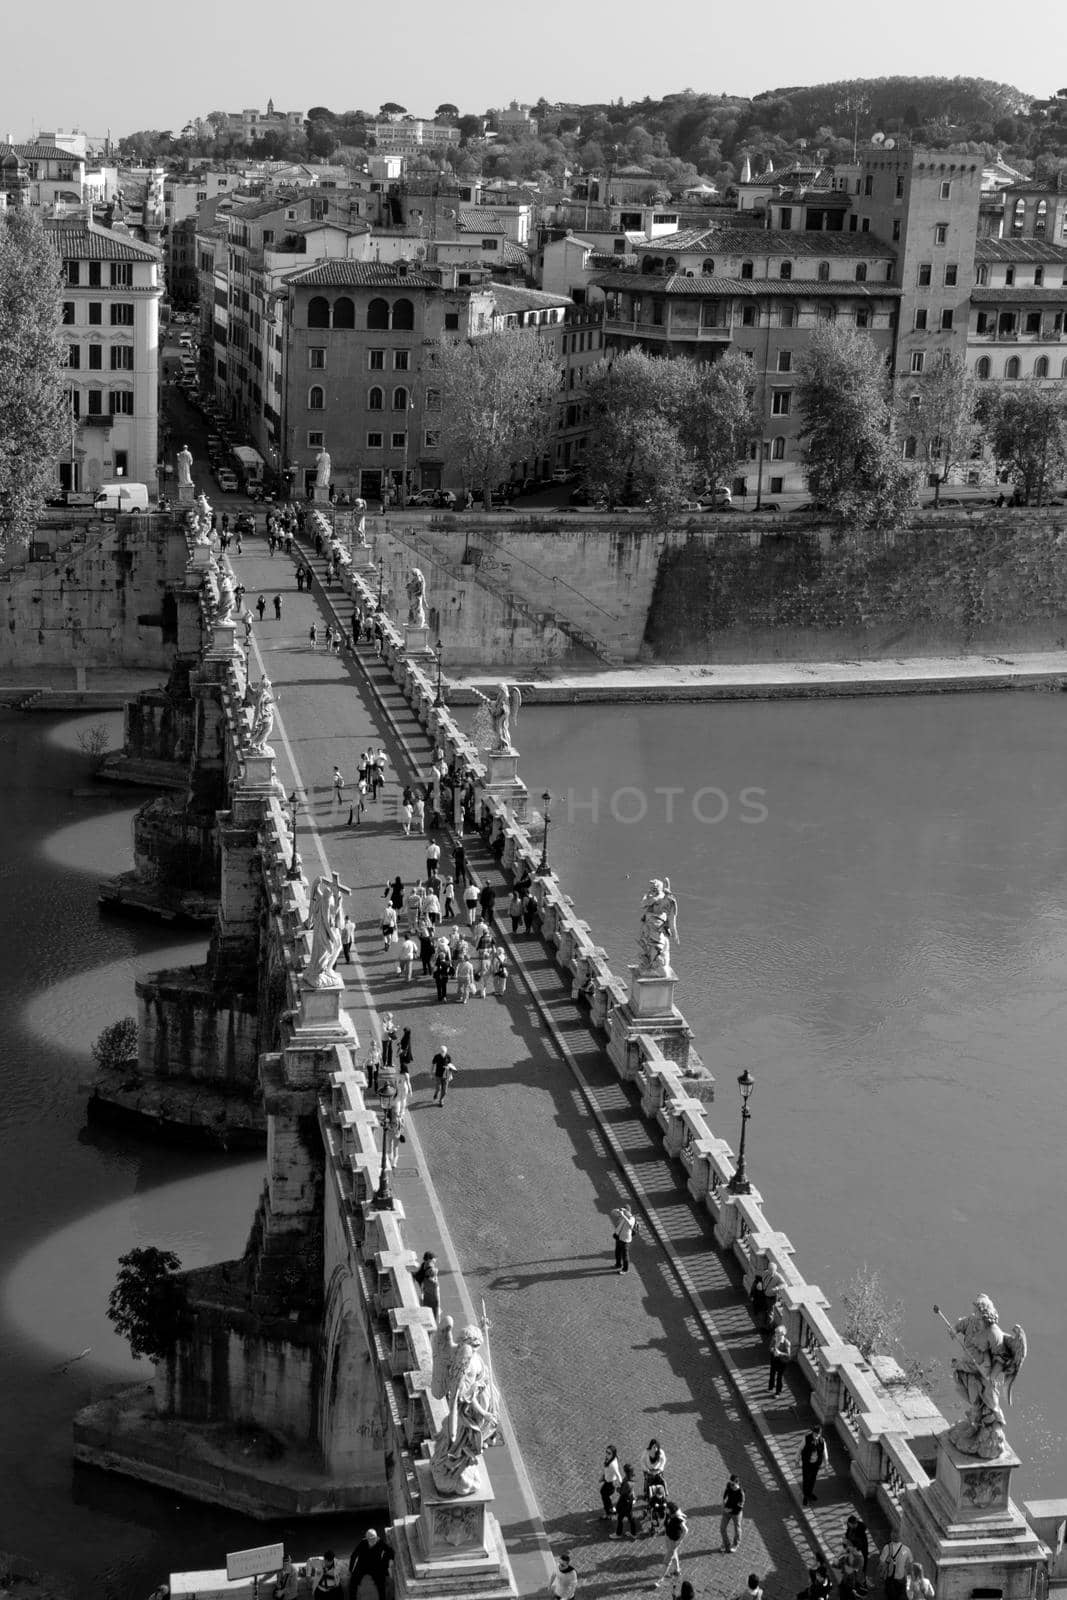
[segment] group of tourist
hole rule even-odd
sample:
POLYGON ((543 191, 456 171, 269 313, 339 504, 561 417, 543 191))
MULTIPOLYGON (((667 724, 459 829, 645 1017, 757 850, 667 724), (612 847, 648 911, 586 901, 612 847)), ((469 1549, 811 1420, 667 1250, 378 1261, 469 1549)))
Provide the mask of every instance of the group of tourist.
MULTIPOLYGON (((394 1560, 394 1552, 387 1540, 371 1526, 353 1549, 348 1565, 347 1582, 349 1600, 386 1600, 391 1565, 394 1560)), ((321 1557, 309 1559, 303 1572, 294 1565, 289 1553, 285 1553, 271 1589, 271 1600, 298 1600, 301 1577, 307 1577, 311 1597, 334 1595, 340 1597, 346 1576, 338 1559, 332 1550, 326 1549, 321 1557)))

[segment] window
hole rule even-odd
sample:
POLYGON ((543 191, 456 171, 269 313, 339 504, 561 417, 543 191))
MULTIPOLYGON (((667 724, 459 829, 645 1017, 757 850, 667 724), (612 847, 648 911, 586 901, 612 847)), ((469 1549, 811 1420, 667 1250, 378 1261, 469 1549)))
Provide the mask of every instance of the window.
POLYGON ((1040 312, 1035 312, 1031 313, 1027 313, 1025 320, 1025 332, 1029 335, 1036 335, 1040 333, 1041 325, 1041 316, 1040 312))
POLYGON ((110 305, 110 322, 112 326, 134 326, 134 307, 132 303, 121 302, 110 305))
POLYGON ((777 416, 784 416, 790 414, 791 391, 786 389, 774 389, 771 395, 771 414, 777 416))
POLYGON ((391 433, 391 448, 395 450, 401 450, 406 448, 407 434, 403 431, 399 431, 391 433))
POLYGON ((498 250, 499 246, 498 240, 494 238, 483 238, 481 242, 481 247, 484 252, 494 252, 498 250))
POLYGON ((74 418, 79 418, 81 409, 80 402, 80 392, 75 388, 70 392, 71 408, 71 413, 74 418))
POLYGON ((393 304, 391 325, 394 329, 405 330, 414 330, 414 305, 409 299, 403 298, 398 300, 393 304))
POLYGON ((1067 379, 1067 358, 1064 359, 1061 365, 1061 376, 1063 379, 1067 379))
POLYGON ((849 215, 849 231, 853 233, 857 231, 858 223, 858 218, 856 214, 849 215))
POLYGON ((742 280, 754 279, 754 263, 750 260, 741 262, 741 270, 740 275, 742 280))
POLYGON ((322 448, 324 443, 324 433, 318 430, 308 430, 306 437, 307 448, 322 448))
POLYGON ((779 278, 782 280, 790 280, 792 277, 792 262, 788 261, 782 261, 779 267, 779 278))
POLYGON ((773 460, 783 460, 785 457, 785 448, 786 442, 784 436, 776 436, 772 443, 771 456, 773 460))
POLYGON ((103 398, 102 391, 98 389, 89 390, 87 397, 87 414, 90 416, 99 416, 103 415, 103 398))
POLYGON ((101 302, 89 302, 88 309, 88 323, 91 325, 102 325, 102 311, 103 307, 101 302))
POLYGON ((777 360, 777 371, 781 373, 786 373, 791 371, 791 366, 792 352, 789 350, 779 350, 777 360))
POLYGON ((911 353, 910 369, 913 374, 919 374, 923 372, 925 364, 925 354, 921 351, 915 351, 911 353))
POLYGON ((944 283, 946 287, 956 287, 958 282, 958 265, 954 263, 945 265, 944 274, 944 283))
POLYGON ((1020 372, 1020 358, 1012 356, 1006 363, 1005 368, 1005 379, 1011 381, 1018 380, 1020 372))
POLYGON ((458 331, 460 324, 459 313, 445 313, 444 320, 444 326, 446 331, 458 331))
POLYGON ((715 261, 709 258, 703 261, 701 271, 703 275, 714 275, 715 269, 715 261))
POLYGON ((427 429, 424 433, 423 438, 424 448, 435 450, 440 447, 440 432, 436 429, 427 429))
POLYGON ((114 415, 132 415, 134 410, 133 399, 133 394, 131 390, 112 390, 109 394, 109 414, 114 415))
POLYGON ((408 406, 409 393, 406 387, 400 386, 394 389, 392 399, 392 408, 395 410, 406 410, 408 406))
POLYGON ((376 410, 380 410, 384 408, 384 392, 381 387, 375 386, 370 389, 368 396, 368 409, 376 410))
POLYGON ((1025 198, 1019 197, 1016 201, 1013 209, 1011 225, 1011 234, 1017 236, 1024 232, 1026 207, 1025 198))
POLYGON ((1034 286, 1039 287, 1043 286, 1043 267, 1037 265, 1034 270, 1034 286))
POLYGON ((126 263, 112 262, 110 268, 110 282, 112 287, 125 287, 129 288, 133 286, 133 268, 132 263, 126 263))
POLYGON ((867 174, 864 180, 864 187, 863 192, 865 197, 871 197, 873 194, 873 175, 867 174))
POLYGON ((867 278, 867 267, 866 263, 861 262, 856 264, 855 273, 855 282, 865 282, 867 278))
POLYGON ((386 353, 384 349, 371 349, 369 352, 369 366, 370 370, 384 370, 385 366, 385 357, 386 353))
POLYGON ((865 217, 861 219, 861 224, 860 231, 863 233, 870 233, 870 217, 865 217))
POLYGON ((926 287, 931 285, 932 281, 932 263, 919 264, 917 278, 917 283, 919 287, 926 287))
POLYGON ((926 331, 928 324, 928 310, 925 308, 917 308, 914 315, 914 327, 915 331, 926 331))
POLYGON ((780 326, 787 328, 795 327, 797 320, 797 309, 795 305, 787 303, 781 306, 779 310, 779 322, 780 326))
POLYGON ((1037 359, 1034 368, 1034 376, 1038 379, 1046 379, 1049 374, 1049 363, 1047 357, 1042 356, 1037 359))
POLYGON ((779 227, 783 230, 791 230, 792 226, 792 208, 787 206, 781 208, 780 212, 779 227))
POLYGON ((975 279, 976 285, 986 285, 988 282, 988 267, 983 264, 976 268, 975 279))
POLYGON ((947 243, 948 229, 948 225, 944 223, 935 224, 934 235, 934 240, 935 246, 943 246, 947 243))
POLYGON ((68 346, 67 368, 72 369, 80 369, 80 347, 76 344, 72 344, 68 346))
POLYGON ((367 437, 367 449, 379 449, 383 447, 383 434, 380 432, 368 432, 367 437))
POLYGON ((904 197, 905 182, 903 175, 898 175, 895 184, 895 199, 901 199, 904 197))
POLYGON ((367 329, 389 329, 389 309, 388 302, 379 297, 370 301, 367 312, 367 329))
POLYGON ((948 200, 951 196, 951 180, 942 180, 940 184, 939 195, 939 200, 948 200))
POLYGON ((1005 270, 1005 286, 1009 287, 1014 286, 1015 280, 1015 270, 1014 266, 1008 266, 1005 270))
POLYGON ((918 446, 917 436, 911 435, 906 438, 904 442, 903 453, 903 459, 909 461, 915 460, 917 456, 918 446))
POLYGON ((307 316, 307 328, 328 328, 330 323, 330 310, 328 300, 322 296, 314 296, 308 301, 307 316))
POLYGON ((88 368, 91 370, 102 370, 103 363, 102 359, 103 347, 99 344, 94 344, 89 346, 88 351, 88 368))
POLYGON ((901 235, 901 220, 898 218, 893 220, 892 225, 892 241, 899 242, 901 235))
POLYGON ((111 370, 116 371, 121 370, 132 371, 134 367, 134 352, 132 346, 113 346, 110 353, 110 362, 111 370))
POLYGON ((832 305, 821 305, 818 309, 818 313, 819 319, 825 322, 831 323, 836 320, 836 308, 832 305))
POLYGON ((326 364, 326 352, 325 348, 319 347, 313 347, 308 350, 308 364, 310 369, 317 370, 325 369, 326 364))
POLYGON ((96 287, 101 286, 102 281, 101 272, 101 263, 98 261, 90 261, 88 264, 88 284, 92 287, 96 287))
POLYGON ((320 386, 316 385, 309 388, 307 407, 310 410, 320 410, 324 409, 324 389, 320 386))
POLYGON ((335 300, 333 307, 332 323, 333 329, 348 330, 355 330, 355 306, 353 300, 347 296, 342 296, 335 300))
POLYGON ((940 330, 944 332, 953 330, 954 322, 954 312, 952 308, 942 308, 940 320, 940 330))
POLYGON ((991 364, 989 357, 982 356, 978 361, 975 368, 975 376, 978 381, 986 381, 990 378, 991 364))
POLYGON ((747 303, 742 309, 741 321, 743 326, 755 326, 757 321, 756 306, 747 303))
POLYGON ((425 403, 425 407, 427 411, 432 411, 440 409, 441 401, 441 391, 436 388, 429 388, 426 390, 425 403))
POLYGON ((830 263, 826 261, 821 261, 818 266, 817 277, 819 282, 828 282, 831 276, 830 267, 830 263))
POLYGON ((1047 219, 1047 201, 1040 198, 1036 207, 1033 233, 1035 237, 1043 237, 1046 231, 1047 219))
POLYGON ((855 315, 855 324, 857 328, 865 329, 869 327, 871 318, 871 314, 868 308, 861 307, 856 310, 855 315))
POLYGON ((66 325, 73 325, 76 319, 75 314, 75 302, 63 302, 62 315, 62 322, 66 325))
POLYGON ((78 286, 80 282, 80 263, 76 260, 67 259, 64 263, 64 274, 66 283, 71 286, 78 286))

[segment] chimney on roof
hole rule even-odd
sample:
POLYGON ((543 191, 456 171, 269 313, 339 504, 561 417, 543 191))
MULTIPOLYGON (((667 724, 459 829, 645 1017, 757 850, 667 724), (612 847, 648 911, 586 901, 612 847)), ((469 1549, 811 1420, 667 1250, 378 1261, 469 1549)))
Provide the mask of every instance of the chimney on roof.
POLYGON ((407 260, 402 258, 397 263, 398 276, 403 278, 407 276, 409 268, 409 264, 407 260))

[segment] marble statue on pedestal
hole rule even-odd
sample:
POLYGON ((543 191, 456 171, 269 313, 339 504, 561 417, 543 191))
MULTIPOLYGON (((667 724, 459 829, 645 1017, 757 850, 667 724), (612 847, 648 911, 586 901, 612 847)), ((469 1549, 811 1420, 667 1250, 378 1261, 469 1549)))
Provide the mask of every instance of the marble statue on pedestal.
POLYGON ((228 620, 232 617, 236 607, 236 601, 234 587, 232 579, 228 573, 224 573, 219 585, 218 611, 215 620, 220 622, 228 620))
POLYGON ((323 447, 317 455, 315 464, 316 468, 316 487, 323 488, 328 488, 331 480, 332 462, 329 452, 323 447))
POLYGON ((410 569, 406 589, 409 604, 408 623, 417 628, 427 628, 426 599, 426 582, 422 572, 417 566, 410 569))
POLYGON ((1006 1450, 1003 1410, 1000 1403, 1000 1384, 1006 1379, 1006 1398, 1010 1406, 1013 1385, 1027 1353, 1026 1335, 1017 1323, 1008 1335, 999 1327, 997 1310, 988 1296, 983 1294, 975 1300, 971 1313, 949 1325, 952 1337, 960 1342, 963 1352, 952 1360, 953 1378, 969 1409, 966 1417, 948 1431, 948 1440, 964 1454, 993 1460, 1006 1450))
POLYGON ((640 958, 637 969, 638 976, 664 976, 670 973, 671 940, 678 942, 677 919, 677 901, 671 891, 669 879, 655 879, 650 882, 648 890, 643 898, 638 944, 640 958))
POLYGON ((253 687, 252 718, 250 733, 250 751, 254 754, 269 754, 269 739, 273 730, 275 713, 275 700, 270 680, 265 676, 253 687))
POLYGON ((177 486, 182 487, 192 487, 192 473, 193 457, 186 443, 177 454, 176 460, 177 470, 177 486))
POLYGON ((479 1477, 478 1467, 485 1448, 495 1440, 499 1426, 499 1398, 488 1363, 483 1354, 483 1332, 473 1324, 463 1328, 457 1343, 452 1334, 453 1318, 445 1316, 435 1337, 431 1391, 435 1397, 448 1402, 448 1411, 431 1458, 431 1477, 439 1494, 460 1497, 476 1491, 479 1477))
POLYGON ((303 977, 303 987, 314 990, 325 990, 343 987, 343 980, 334 970, 342 949, 341 932, 344 920, 344 896, 351 894, 351 889, 340 883, 338 875, 335 871, 329 879, 322 874, 316 879, 310 899, 308 925, 312 933, 311 953, 303 977))
POLYGON ((367 502, 363 497, 357 497, 354 502, 355 537, 358 547, 367 548, 366 526, 367 502))
POLYGON ((522 702, 521 693, 517 686, 509 686, 501 681, 492 699, 474 690, 481 704, 475 718, 474 739, 477 748, 495 753, 516 753, 511 740, 512 726, 516 722, 522 702), (485 725, 486 719, 490 727, 486 730, 485 725))

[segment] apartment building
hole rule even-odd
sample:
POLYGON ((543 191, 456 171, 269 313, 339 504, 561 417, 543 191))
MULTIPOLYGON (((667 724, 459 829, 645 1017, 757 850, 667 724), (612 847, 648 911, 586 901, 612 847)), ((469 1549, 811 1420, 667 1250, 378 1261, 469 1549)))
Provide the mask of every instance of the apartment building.
POLYGON ((1028 379, 1067 382, 1067 246, 1033 237, 979 238, 975 251, 976 279, 971 292, 966 354, 968 368, 975 380, 1010 383, 1028 379))

